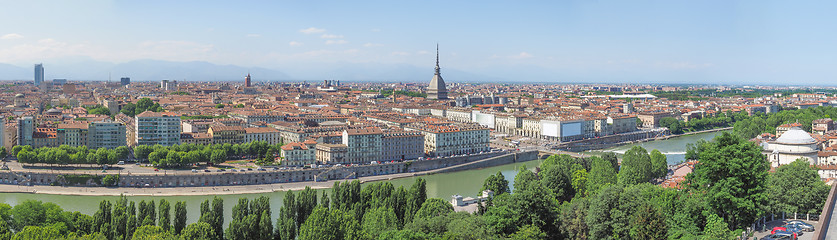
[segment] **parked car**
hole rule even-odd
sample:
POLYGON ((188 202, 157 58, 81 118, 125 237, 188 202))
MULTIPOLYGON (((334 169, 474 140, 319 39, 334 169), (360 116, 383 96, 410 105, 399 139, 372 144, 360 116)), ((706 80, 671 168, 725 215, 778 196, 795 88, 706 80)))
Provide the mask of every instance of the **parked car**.
POLYGON ((760 239, 763 240, 790 240, 794 239, 790 236, 786 235, 780 235, 770 234, 760 239))
POLYGON ((792 238, 791 239, 795 240, 798 239, 798 235, 796 233, 783 230, 780 230, 785 228, 781 227, 774 227, 774 228, 771 232, 771 234, 776 235, 788 236, 792 238))
POLYGON ((205 169, 204 172, 211 172, 211 170, 207 169, 205 169))
POLYGON ((195 173, 198 171, 195 169, 190 170, 194 173, 195 173))
POLYGON ((780 226, 783 227, 786 229, 785 231, 796 233, 798 235, 803 235, 803 230, 800 228, 796 227, 796 225, 791 225, 790 224, 786 225, 780 226))
POLYGON ((811 224, 804 222, 800 220, 792 220, 785 223, 788 225, 793 225, 798 228, 802 229, 803 231, 812 232, 815 230, 815 227, 811 224))

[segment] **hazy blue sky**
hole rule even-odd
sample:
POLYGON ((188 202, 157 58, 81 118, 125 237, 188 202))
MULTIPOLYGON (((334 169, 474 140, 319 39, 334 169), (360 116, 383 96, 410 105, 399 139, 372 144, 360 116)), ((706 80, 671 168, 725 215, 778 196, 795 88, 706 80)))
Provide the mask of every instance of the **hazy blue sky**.
POLYGON ((700 83, 705 82, 782 84, 809 83, 834 85, 837 79, 837 18, 836 1, 464 1, 34 1, 0 1, 0 62, 29 67, 34 63, 88 58, 99 61, 124 62, 140 59, 179 61, 207 61, 211 63, 270 68, 294 74, 357 64, 389 66, 403 64, 426 67, 431 75, 436 42, 441 43, 443 72, 450 69, 521 81, 571 81, 700 83))

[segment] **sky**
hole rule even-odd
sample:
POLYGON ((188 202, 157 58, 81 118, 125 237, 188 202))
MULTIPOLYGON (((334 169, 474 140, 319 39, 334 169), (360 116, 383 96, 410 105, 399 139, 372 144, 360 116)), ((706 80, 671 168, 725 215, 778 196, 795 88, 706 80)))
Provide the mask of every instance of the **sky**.
MULTIPOLYGON (((808 84, 837 85, 837 30, 836 2, 832 1, 551 1, 156 1, 110 1, 102 0, 52 1, 0 1, 0 62, 28 68, 41 61, 46 64, 89 60, 118 63, 147 59, 171 61, 196 61, 273 69, 295 76, 323 79, 337 76, 317 76, 325 70, 358 66, 389 68, 405 65, 426 68, 431 77, 435 61, 435 46, 439 43, 442 72, 453 70, 510 81, 529 82, 681 83, 764 84, 808 84)), ((415 76, 428 81, 430 76, 415 76)))

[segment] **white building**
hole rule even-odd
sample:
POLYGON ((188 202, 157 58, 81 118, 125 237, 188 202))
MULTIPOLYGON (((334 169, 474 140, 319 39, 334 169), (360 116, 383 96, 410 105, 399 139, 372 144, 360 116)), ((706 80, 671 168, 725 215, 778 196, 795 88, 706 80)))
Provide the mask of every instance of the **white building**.
POLYGON ((170 113, 146 111, 135 116, 135 129, 136 137, 135 141, 136 145, 152 145, 159 144, 165 146, 180 144, 181 128, 181 120, 177 115, 170 113))
POLYGON ((112 149, 122 146, 126 146, 126 127, 122 123, 110 121, 93 122, 88 125, 87 144, 89 149, 107 148, 112 149))
POLYGON ((775 141, 763 143, 762 146, 764 149, 763 154, 765 154, 772 167, 777 167, 788 164, 800 158, 806 159, 812 165, 818 164, 818 152, 817 141, 808 133, 797 127, 793 127, 778 137, 775 141))

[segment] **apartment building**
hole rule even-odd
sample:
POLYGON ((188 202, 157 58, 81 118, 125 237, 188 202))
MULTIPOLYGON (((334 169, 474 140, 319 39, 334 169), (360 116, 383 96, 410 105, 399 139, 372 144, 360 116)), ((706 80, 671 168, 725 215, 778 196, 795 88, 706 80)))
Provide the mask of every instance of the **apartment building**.
POLYGON ((267 127, 263 127, 259 128, 244 128, 245 133, 244 134, 244 142, 248 142, 259 141, 267 142, 269 144, 277 144, 281 143, 281 135, 278 129, 267 127))
POLYGON ((126 146, 126 126, 118 122, 108 121, 101 121, 99 122, 93 122, 88 125, 87 144, 88 148, 93 149, 103 148, 112 149, 122 146, 126 146))
POLYGON ((393 132, 384 132, 381 137, 382 151, 380 155, 381 156, 380 161, 386 161, 403 160, 416 159, 424 156, 424 135, 417 131, 397 131, 393 132))
POLYGON ((315 163, 316 158, 315 155, 315 146, 306 144, 301 142, 293 142, 285 144, 281 148, 281 154, 282 160, 280 164, 290 166, 301 166, 315 163))
POLYGON ((435 125, 419 123, 411 125, 407 128, 419 131, 424 134, 424 150, 425 154, 438 157, 472 153, 476 153, 489 150, 489 129, 476 124, 442 125, 435 125))
POLYGON ((348 147, 343 144, 336 144, 320 143, 316 145, 316 161, 320 163, 327 164, 346 164, 346 155, 348 151, 348 147))
POLYGON ((181 121, 179 116, 171 113, 146 111, 135 116, 135 127, 136 137, 135 141, 136 145, 154 145, 159 144, 165 146, 180 144, 181 126, 181 121))
POLYGON ((232 144, 237 144, 244 143, 245 128, 240 126, 211 126, 208 131, 208 134, 213 138, 213 144, 223 144, 227 143, 232 144))
POLYGON ((343 131, 343 140, 342 144, 346 145, 348 148, 346 155, 346 163, 368 163, 372 161, 378 161, 380 157, 382 145, 381 137, 383 133, 381 129, 376 127, 369 127, 371 128, 349 129, 343 131))

